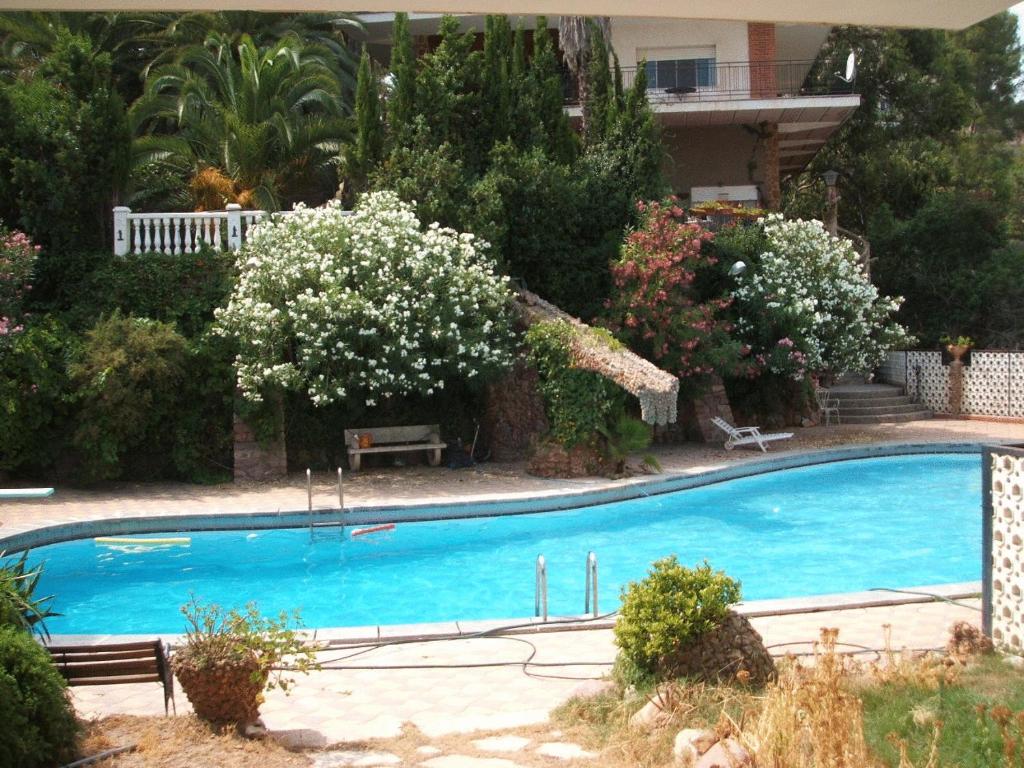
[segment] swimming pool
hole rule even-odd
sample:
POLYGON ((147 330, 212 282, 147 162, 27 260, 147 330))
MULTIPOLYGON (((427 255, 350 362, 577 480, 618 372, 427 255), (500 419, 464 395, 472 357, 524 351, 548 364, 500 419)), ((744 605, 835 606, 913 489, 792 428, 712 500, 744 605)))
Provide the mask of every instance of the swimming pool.
POLYGON ((177 633, 183 630, 178 608, 193 591, 201 600, 235 606, 254 599, 265 614, 300 608, 307 626, 322 627, 521 617, 534 614, 534 563, 539 553, 547 559, 551 615, 575 615, 583 612, 586 554, 593 550, 599 558, 601 609, 616 608, 621 585, 643 576, 653 560, 674 553, 687 565, 704 559, 742 581, 744 600, 802 596, 885 587, 907 587, 980 579, 981 564, 981 472, 978 454, 931 454, 841 461, 757 475, 692 489, 568 511, 398 524, 394 531, 355 538, 319 533, 313 540, 305 528, 191 533, 189 546, 102 546, 87 538, 33 549, 29 560, 46 563, 38 594, 56 594, 54 609, 64 614, 47 622, 52 634, 177 633))

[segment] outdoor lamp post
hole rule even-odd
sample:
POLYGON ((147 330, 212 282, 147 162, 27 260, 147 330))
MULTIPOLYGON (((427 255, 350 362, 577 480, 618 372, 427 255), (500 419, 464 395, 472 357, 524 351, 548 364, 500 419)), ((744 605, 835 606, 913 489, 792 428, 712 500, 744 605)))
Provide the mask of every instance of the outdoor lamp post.
POLYGON ((837 218, 838 200, 837 181, 840 174, 834 170, 828 170, 820 174, 827 185, 827 197, 826 228, 832 236, 836 236, 837 232, 837 218))

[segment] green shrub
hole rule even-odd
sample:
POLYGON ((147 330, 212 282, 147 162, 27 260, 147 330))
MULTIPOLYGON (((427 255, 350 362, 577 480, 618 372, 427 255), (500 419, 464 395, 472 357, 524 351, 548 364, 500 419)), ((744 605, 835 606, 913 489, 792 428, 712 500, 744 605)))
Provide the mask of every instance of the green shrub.
MULTIPOLYGON (((540 390, 544 400, 553 438, 568 449, 592 438, 608 425, 614 415, 621 411, 623 394, 619 387, 600 374, 575 368, 572 361, 570 347, 572 335, 578 331, 565 321, 535 323, 527 332, 525 338, 530 358, 540 374, 540 390)), ((609 338, 607 343, 618 343, 609 338)))
MULTIPOLYGON (((57 615, 48 608, 53 596, 35 597, 35 590, 42 572, 41 564, 31 569, 27 565, 27 550, 18 559, 10 561, 0 561, 0 627, 9 626, 37 632, 42 636, 49 637, 43 622, 49 617, 57 615)), ((5 554, 0 551, 0 558, 5 554)))
POLYGON ((47 651, 36 642, 28 632, 12 627, 0 627, 0 765, 22 768, 42 768, 63 763, 72 758, 78 728, 64 681, 53 664, 47 651))
POLYGON ((24 331, 8 338, 5 348, 0 353, 0 471, 27 471, 39 474, 53 467, 67 443, 68 421, 70 417, 70 383, 67 370, 69 361, 75 354, 77 340, 63 324, 51 317, 30 321, 24 331))
POLYGON ((615 638, 624 662, 645 674, 657 676, 667 658, 683 648, 694 639, 718 626, 725 617, 730 606, 741 599, 740 583, 720 571, 713 571, 707 562, 693 569, 680 565, 674 555, 654 562, 647 578, 630 584, 622 589, 620 615, 614 629, 615 638))
POLYGON ((94 258, 94 269, 79 283, 74 305, 68 310, 68 321, 74 328, 89 328, 97 317, 119 311, 123 314, 149 318, 177 325, 178 331, 187 338, 198 337, 212 321, 215 308, 224 304, 234 284, 235 274, 233 255, 203 246, 197 253, 172 255, 160 253, 132 254, 120 258, 108 252, 94 258))
POLYGON ((87 480, 99 480, 117 477, 123 472, 129 450, 136 467, 166 453, 168 437, 165 428, 177 418, 181 396, 180 387, 185 380, 187 348, 186 341, 172 326, 153 320, 123 316, 118 312, 101 320, 87 333, 80 358, 69 368, 77 392, 78 414, 73 443, 81 454, 83 477, 87 480))

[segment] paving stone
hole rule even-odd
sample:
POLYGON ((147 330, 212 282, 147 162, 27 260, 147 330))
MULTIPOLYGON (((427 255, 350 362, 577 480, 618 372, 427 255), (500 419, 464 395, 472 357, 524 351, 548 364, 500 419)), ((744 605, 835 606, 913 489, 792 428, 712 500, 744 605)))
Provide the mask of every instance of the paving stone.
POLYGON ((471 743, 482 751, 505 752, 515 752, 520 751, 531 743, 531 739, 523 737, 511 735, 505 736, 494 736, 476 740, 471 743))
POLYGON ((522 768, 518 763, 502 758, 481 758, 455 754, 436 757, 423 762, 420 765, 426 768, 522 768))
POLYGON ((322 752, 310 754, 313 768, 370 768, 381 766, 401 765, 402 761, 400 757, 391 753, 379 751, 349 750, 329 750, 322 752))
POLYGON ((547 742, 539 746, 536 751, 537 753, 565 760, 569 760, 583 758, 592 758, 597 757, 596 753, 585 750, 577 744, 566 742, 547 742))
POLYGON ((437 755, 441 754, 442 750, 432 745, 424 745, 416 748, 416 752, 420 754, 430 756, 437 755))

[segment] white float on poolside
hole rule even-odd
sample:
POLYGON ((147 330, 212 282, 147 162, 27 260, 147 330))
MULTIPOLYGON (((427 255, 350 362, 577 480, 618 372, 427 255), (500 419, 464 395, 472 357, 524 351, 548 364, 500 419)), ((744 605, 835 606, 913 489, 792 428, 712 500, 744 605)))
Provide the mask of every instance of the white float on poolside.
POLYGON ((167 545, 188 545, 192 542, 190 537, 150 538, 116 537, 97 537, 93 539, 96 544, 109 545, 146 545, 150 546, 167 545))
POLYGON ((32 499, 48 497, 54 495, 54 488, 28 488, 6 489, 0 489, 0 499, 32 499))

